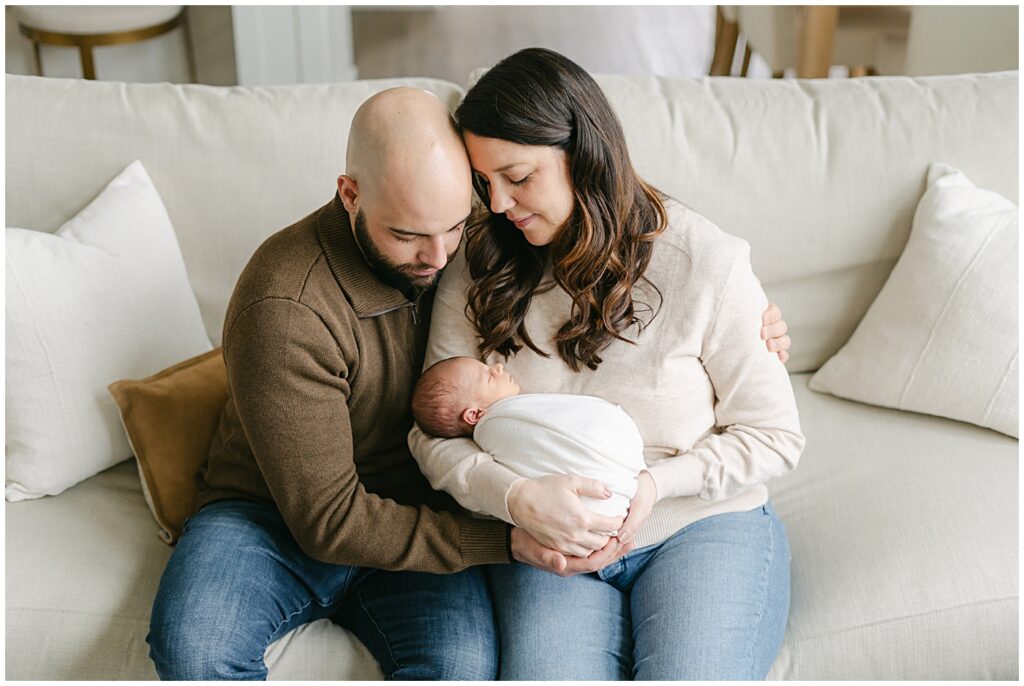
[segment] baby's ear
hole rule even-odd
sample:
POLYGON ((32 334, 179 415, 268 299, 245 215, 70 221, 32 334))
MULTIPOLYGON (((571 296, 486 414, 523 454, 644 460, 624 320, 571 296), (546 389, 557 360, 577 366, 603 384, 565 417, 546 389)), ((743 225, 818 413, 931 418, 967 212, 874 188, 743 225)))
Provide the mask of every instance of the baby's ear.
POLYGON ((469 426, 475 426, 486 413, 486 408, 468 408, 462 413, 462 418, 469 426))

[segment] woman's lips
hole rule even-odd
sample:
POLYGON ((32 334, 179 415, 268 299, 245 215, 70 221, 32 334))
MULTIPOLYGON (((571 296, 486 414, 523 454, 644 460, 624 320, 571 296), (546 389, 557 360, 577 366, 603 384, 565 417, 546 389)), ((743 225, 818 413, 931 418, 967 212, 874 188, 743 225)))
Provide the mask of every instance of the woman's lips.
POLYGON ((520 219, 508 218, 520 229, 524 229, 533 219, 537 215, 532 214, 527 216, 520 219))

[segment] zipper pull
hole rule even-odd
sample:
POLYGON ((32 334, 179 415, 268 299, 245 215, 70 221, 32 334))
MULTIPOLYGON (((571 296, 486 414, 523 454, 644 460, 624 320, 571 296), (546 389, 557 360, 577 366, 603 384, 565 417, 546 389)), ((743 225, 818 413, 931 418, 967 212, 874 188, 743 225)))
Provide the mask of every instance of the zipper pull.
POLYGON ((418 307, 416 303, 412 303, 412 316, 414 325, 418 325, 421 323, 419 318, 418 307))

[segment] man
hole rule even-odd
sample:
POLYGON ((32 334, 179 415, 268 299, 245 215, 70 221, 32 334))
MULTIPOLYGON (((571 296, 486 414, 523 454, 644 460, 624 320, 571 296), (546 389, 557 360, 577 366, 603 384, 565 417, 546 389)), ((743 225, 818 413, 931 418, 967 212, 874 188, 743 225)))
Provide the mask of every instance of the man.
POLYGON ((585 559, 564 557, 503 522, 472 517, 426 482, 407 449, 412 387, 422 365, 432 299, 431 288, 459 244, 472 204, 471 168, 447 108, 433 94, 400 87, 371 96, 356 112, 350 131, 345 174, 338 178, 338 193, 330 203, 262 243, 239 278, 224 321, 223 349, 230 393, 204 474, 197 512, 188 522, 164 573, 154 605, 148 642, 161 679, 262 679, 268 674, 262 656, 270 643, 301 624, 326 617, 355 632, 391 679, 494 679, 498 670, 491 604, 480 565, 518 560, 565 574, 598 570, 630 549, 616 541, 585 559))

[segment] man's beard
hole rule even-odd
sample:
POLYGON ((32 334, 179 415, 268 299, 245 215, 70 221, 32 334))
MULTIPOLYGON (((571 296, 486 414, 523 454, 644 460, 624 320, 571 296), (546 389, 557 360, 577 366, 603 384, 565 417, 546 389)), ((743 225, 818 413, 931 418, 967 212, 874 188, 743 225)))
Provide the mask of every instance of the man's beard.
MULTIPOLYGON (((370 235, 362 209, 356 211, 354 236, 369 265, 383 282, 401 291, 414 300, 419 294, 435 285, 441 272, 440 270, 428 276, 417 276, 411 272, 429 269, 433 266, 427 264, 405 265, 396 264, 383 255, 377 247, 370 235)), ((446 257, 449 261, 454 256, 454 252, 446 257)))

